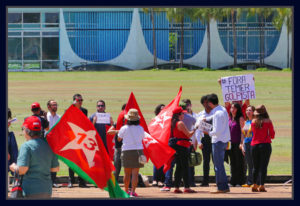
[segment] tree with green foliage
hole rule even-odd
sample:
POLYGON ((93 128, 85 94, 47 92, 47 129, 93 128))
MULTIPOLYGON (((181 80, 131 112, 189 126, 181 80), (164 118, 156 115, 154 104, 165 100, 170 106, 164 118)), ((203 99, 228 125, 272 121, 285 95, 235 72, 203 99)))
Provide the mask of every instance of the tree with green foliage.
POLYGON ((221 9, 221 13, 223 17, 229 19, 229 15, 230 16, 232 27, 233 42, 234 54, 234 60, 233 67, 236 68, 237 66, 237 40, 236 27, 237 19, 239 19, 241 15, 244 10, 243 8, 223 8, 221 9))
POLYGON ((211 19, 220 20, 222 19, 222 15, 221 8, 194 8, 193 11, 193 15, 191 15, 193 18, 193 20, 200 19, 200 21, 206 24, 207 40, 207 68, 211 68, 211 61, 210 57, 211 53, 211 48, 210 29, 210 23, 211 19))
POLYGON ((154 64, 154 68, 157 68, 157 61, 156 46, 156 42, 155 27, 155 23, 154 19, 155 17, 155 13, 158 13, 164 10, 161 8, 142 8, 143 12, 147 13, 145 14, 150 14, 151 21, 152 23, 153 39, 153 48, 154 64))
MULTIPOLYGON (((276 8, 275 11, 275 15, 273 21, 274 22, 272 22, 276 29, 281 30, 283 24, 286 24, 287 28, 287 68, 291 67, 292 61, 292 54, 290 58, 289 49, 289 36, 292 31, 293 21, 293 16, 292 9, 290 8, 276 8)), ((293 52, 293 47, 292 50, 293 52)))
POLYGON ((181 32, 180 49, 180 63, 179 68, 181 68, 183 67, 184 51, 184 18, 187 17, 191 17, 193 10, 192 8, 166 8, 165 10, 167 15, 167 19, 171 22, 179 23, 181 28, 181 32))
POLYGON ((275 17, 273 16, 274 12, 274 8, 248 8, 247 11, 248 12, 247 15, 248 17, 257 15, 259 23, 260 33, 260 67, 262 67, 264 66, 265 50, 265 23, 266 19, 270 17, 275 17))

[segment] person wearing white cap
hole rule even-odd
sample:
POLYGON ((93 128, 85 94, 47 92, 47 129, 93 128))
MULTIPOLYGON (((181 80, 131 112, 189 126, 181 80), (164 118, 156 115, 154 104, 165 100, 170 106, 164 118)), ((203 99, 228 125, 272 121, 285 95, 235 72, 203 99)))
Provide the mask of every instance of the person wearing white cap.
POLYGON ((143 155, 143 146, 142 141, 145 136, 143 127, 139 125, 140 123, 139 119, 138 110, 134 109, 130 109, 125 116, 126 121, 127 119, 127 124, 122 127, 121 128, 118 134, 118 141, 123 140, 122 148, 121 161, 124 168, 124 183, 125 191, 132 197, 136 197, 138 196, 135 191, 138 181, 139 168, 141 168, 145 165, 139 163, 139 155, 143 155), (132 176, 132 188, 129 193, 130 176, 132 176))

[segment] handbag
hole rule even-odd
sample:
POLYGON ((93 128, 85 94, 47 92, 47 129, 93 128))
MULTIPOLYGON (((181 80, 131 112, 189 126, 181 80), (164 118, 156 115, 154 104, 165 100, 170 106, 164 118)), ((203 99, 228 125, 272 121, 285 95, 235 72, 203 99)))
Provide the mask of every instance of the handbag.
POLYGON ((195 151, 193 147, 189 155, 188 164, 189 162, 189 167, 192 167, 200 165, 202 162, 202 155, 198 152, 195 151))
POLYGON ((139 155, 139 156, 138 160, 140 164, 146 164, 147 163, 147 159, 145 155, 144 154, 140 154, 138 149, 137 151, 139 155))
POLYGON ((10 198, 23 198, 23 192, 22 185, 23 175, 19 175, 19 172, 18 167, 15 171, 15 175, 14 177, 13 184, 11 192, 10 198))

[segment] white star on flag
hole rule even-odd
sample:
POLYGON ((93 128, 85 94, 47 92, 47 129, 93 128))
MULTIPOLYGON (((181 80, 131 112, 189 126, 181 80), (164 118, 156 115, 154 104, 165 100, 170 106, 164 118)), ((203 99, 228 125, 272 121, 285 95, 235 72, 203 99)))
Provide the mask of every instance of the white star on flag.
POLYGON ((172 117, 167 115, 167 111, 165 112, 164 113, 160 115, 155 117, 155 121, 151 124, 151 126, 153 125, 157 125, 157 124, 161 126, 161 128, 164 128, 164 122, 169 119, 172 119, 170 118, 172 117))
POLYGON ((145 138, 143 140, 144 143, 146 148, 148 148, 150 144, 155 144, 159 142, 153 138, 149 133, 145 132, 144 131, 145 135, 145 138))
POLYGON ((100 151, 99 150, 95 136, 96 136, 96 131, 94 130, 84 131, 83 129, 76 125, 70 122, 67 122, 71 128, 76 137, 76 138, 64 146, 60 151, 68 150, 71 149, 75 150, 76 149, 82 149, 85 155, 88 162, 88 164, 90 168, 94 166, 95 164, 94 159, 96 151, 100 151))

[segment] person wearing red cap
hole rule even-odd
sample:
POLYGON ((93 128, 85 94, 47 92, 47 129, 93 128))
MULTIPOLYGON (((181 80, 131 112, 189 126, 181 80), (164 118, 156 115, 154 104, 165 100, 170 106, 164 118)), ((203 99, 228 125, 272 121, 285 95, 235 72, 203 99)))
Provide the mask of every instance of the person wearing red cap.
POLYGON ((173 111, 173 115, 171 121, 171 137, 174 137, 179 139, 181 139, 177 141, 175 149, 176 151, 175 157, 176 161, 176 165, 175 178, 174 184, 175 188, 174 193, 183 193, 179 188, 181 181, 182 177, 183 178, 184 186, 184 193, 193 193, 197 192, 191 189, 190 190, 189 179, 189 168, 188 164, 189 148, 191 146, 190 139, 196 131, 196 127, 193 131, 189 131, 182 120, 184 119, 184 115, 183 114, 184 110, 180 107, 178 105, 173 111))
POLYGON ((59 172, 59 163, 57 158, 46 141, 44 139, 40 138, 42 125, 39 117, 34 116, 30 116, 24 120, 24 122, 22 126, 23 134, 26 140, 26 142, 21 146, 18 157, 17 162, 10 165, 10 170, 14 172, 18 171, 20 175, 24 175, 22 185, 23 192, 23 196, 27 198, 50 198, 52 194, 52 182, 50 172, 59 172))
POLYGON ((40 119, 42 128, 41 129, 42 133, 41 131, 41 138, 44 138, 44 133, 49 130, 49 123, 46 116, 46 112, 42 110, 39 103, 37 102, 33 102, 31 106, 31 110, 33 114, 32 116, 35 116, 39 118, 40 119))

